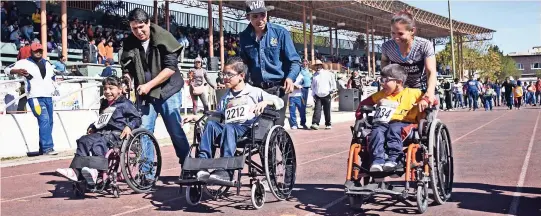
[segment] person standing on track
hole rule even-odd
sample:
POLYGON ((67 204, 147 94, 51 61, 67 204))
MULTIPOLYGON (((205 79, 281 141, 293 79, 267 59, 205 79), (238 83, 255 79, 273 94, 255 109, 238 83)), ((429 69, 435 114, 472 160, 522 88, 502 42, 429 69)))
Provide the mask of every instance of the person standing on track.
MULTIPOLYGON (((129 72, 123 76, 133 77, 137 94, 141 95, 137 102, 140 106, 142 114, 142 127, 154 132, 157 115, 161 115, 171 139, 180 164, 182 164, 189 151, 189 144, 185 133, 181 125, 182 119, 180 112, 182 101, 181 89, 183 88, 184 81, 178 67, 178 57, 182 47, 169 31, 165 30, 159 26, 150 22, 149 16, 143 9, 137 8, 131 11, 128 15, 129 24, 132 32, 124 41, 120 60, 121 66, 129 72)), ((150 144, 152 142, 142 142, 147 144, 145 152, 146 157, 153 157, 154 153, 153 148, 150 144)), ((144 165, 143 170, 148 169, 144 165)))
MULTIPOLYGON (((240 56, 249 67, 247 77, 247 81, 252 85, 260 88, 271 94, 276 95, 284 101, 288 100, 288 94, 292 92, 294 88, 294 83, 300 71, 300 57, 295 48, 289 32, 283 27, 267 22, 267 8, 264 1, 260 0, 250 0, 246 2, 246 15, 251 24, 239 35, 240 39, 240 56)), ((276 124, 284 126, 286 108, 284 107, 278 111, 280 114, 280 119, 276 124)))
POLYGON ((32 43, 30 46, 31 52, 31 56, 27 58, 19 60, 11 67, 6 69, 6 73, 15 74, 24 77, 28 101, 28 104, 34 116, 37 118, 39 130, 39 154, 48 155, 55 155, 59 154, 54 149, 54 144, 52 135, 53 125, 53 102, 52 97, 56 87, 54 82, 55 76, 53 65, 50 62, 43 58, 43 46, 39 43, 32 43))
POLYGON ((314 110, 312 121, 311 129, 318 130, 321 117, 321 111, 323 111, 325 118, 325 129, 332 129, 331 120, 331 113, 332 93, 337 91, 337 83, 334 74, 330 71, 324 68, 324 66, 321 60, 316 60, 314 66, 316 67, 316 71, 314 74, 311 89, 312 87, 312 95, 315 101, 314 110))
MULTIPOLYGON (((391 22, 391 34, 394 40, 389 40, 382 44, 381 68, 393 63, 400 64, 406 71, 408 75, 405 83, 405 87, 414 88, 420 88, 423 92, 425 97, 429 100, 429 104, 433 104, 436 99, 435 95, 437 79, 437 71, 435 53, 433 45, 429 40, 416 36, 416 25, 411 13, 405 10, 399 12, 392 17, 391 22)), ((421 107, 421 111, 427 107, 421 107)))
POLYGON ((514 86, 510 79, 511 78, 506 78, 506 79, 502 85, 503 86, 505 91, 504 93, 507 107, 511 110, 513 107, 514 98, 513 97, 513 92, 514 86))
POLYGON ((474 79, 470 79, 467 83, 467 92, 469 104, 469 110, 471 111, 473 105, 473 111, 475 111, 478 107, 479 93, 481 89, 480 90, 480 85, 478 80, 474 79))

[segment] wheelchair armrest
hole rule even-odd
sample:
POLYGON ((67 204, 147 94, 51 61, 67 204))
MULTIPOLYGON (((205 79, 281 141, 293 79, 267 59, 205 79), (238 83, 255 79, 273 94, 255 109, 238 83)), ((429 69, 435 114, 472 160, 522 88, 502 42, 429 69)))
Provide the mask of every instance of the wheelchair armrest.
POLYGON ((364 105, 362 106, 361 107, 361 112, 367 114, 368 114, 375 111, 377 109, 373 106, 370 106, 364 105))
POLYGON ((261 115, 261 116, 270 117, 274 119, 279 119, 280 117, 280 113, 273 108, 270 108, 268 107, 264 109, 261 115))
POLYGON ((209 117, 215 117, 222 118, 223 116, 224 115, 220 112, 216 111, 205 111, 204 114, 205 115, 209 117))
POLYGON ((200 119, 196 121, 196 125, 198 125, 202 122, 200 121, 214 120, 221 123, 223 122, 225 117, 221 112, 215 111, 205 111, 204 114, 204 116, 200 118, 200 119))

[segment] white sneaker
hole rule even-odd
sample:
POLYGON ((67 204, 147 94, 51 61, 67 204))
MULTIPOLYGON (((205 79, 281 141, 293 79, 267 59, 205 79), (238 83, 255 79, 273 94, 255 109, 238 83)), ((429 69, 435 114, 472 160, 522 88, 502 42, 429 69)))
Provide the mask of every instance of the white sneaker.
POLYGON ((60 168, 55 171, 63 177, 67 178, 69 180, 74 181, 78 181, 78 179, 77 175, 73 169, 71 168, 60 168))
POLYGON ((296 126, 291 127, 292 130, 295 130, 299 128, 296 126))
POLYGON ((196 175, 197 176, 197 180, 199 181, 203 181, 204 182, 208 181, 209 177, 210 177, 210 173, 209 172, 205 170, 200 170, 202 171, 198 171, 196 175))
POLYGON ((373 164, 370 168, 370 172, 382 172, 383 170, 382 165, 380 164, 373 164))
POLYGON ((383 168, 386 170, 394 170, 397 165, 397 163, 396 162, 388 161, 383 165, 383 168))
POLYGON ((83 176, 89 185, 95 185, 97 180, 98 172, 96 169, 88 168, 89 167, 85 167, 83 168, 82 168, 81 172, 83 176))
POLYGON ((332 126, 330 125, 329 125, 324 128, 328 130, 333 128, 332 127, 332 126))

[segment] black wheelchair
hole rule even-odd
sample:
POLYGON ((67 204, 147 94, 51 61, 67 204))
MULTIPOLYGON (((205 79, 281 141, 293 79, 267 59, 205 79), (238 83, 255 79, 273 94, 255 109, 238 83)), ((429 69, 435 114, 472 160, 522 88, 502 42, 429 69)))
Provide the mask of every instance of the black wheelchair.
POLYGON ((239 196, 242 183, 241 176, 249 176, 251 192, 251 202, 254 208, 261 209, 266 201, 266 188, 279 200, 285 200, 290 196, 295 184, 296 174, 296 155, 292 139, 282 126, 274 124, 281 117, 275 110, 265 109, 263 113, 259 115, 244 136, 237 140, 237 149, 234 157, 226 158, 221 157, 220 137, 214 141, 211 150, 214 157, 209 159, 197 158, 201 138, 206 122, 210 120, 223 123, 224 117, 221 113, 209 112, 195 122, 193 143, 190 148, 190 152, 183 165, 179 182, 181 190, 185 185, 186 200, 189 205, 196 205, 200 203, 204 191, 211 199, 216 200, 226 194, 230 187, 236 187, 236 195, 239 196), (196 173, 203 169, 213 170, 222 169, 236 172, 236 178, 231 181, 216 183, 197 181, 196 173), (252 159, 254 155, 259 155, 260 163, 252 159), (241 172, 247 163, 247 173, 241 172), (264 186, 263 181, 268 182, 268 189, 264 186), (264 177, 262 181, 259 177, 264 177))
POLYGON ((119 198, 121 190, 118 184, 119 181, 124 181, 131 189, 137 193, 145 193, 150 191, 154 186, 160 175, 162 162, 160 149, 157 141, 153 134, 148 130, 143 128, 139 128, 132 131, 132 136, 128 139, 124 139, 117 143, 109 142, 110 147, 105 157, 108 161, 108 169, 99 173, 96 184, 90 186, 83 177, 82 180, 73 182, 73 192, 75 197, 84 197, 86 192, 99 193, 103 194, 110 191, 115 198, 119 198), (151 147, 154 153, 152 158, 143 157, 145 151, 149 151, 151 147), (152 144, 145 149, 143 146, 143 141, 152 144), (142 166, 152 167, 146 171, 142 171, 142 166), (151 174, 152 178, 146 176, 151 174))
POLYGON ((406 199, 415 199, 417 203, 417 209, 419 213, 427 212, 429 195, 429 187, 432 191, 433 201, 438 204, 443 204, 451 197, 454 173, 453 166, 452 146, 449 131, 446 125, 437 118, 437 108, 427 108, 418 124, 414 124, 402 129, 404 157, 394 171, 370 172, 372 161, 369 145, 370 134, 373 127, 373 116, 369 116, 376 108, 369 106, 362 106, 361 111, 363 118, 355 122, 351 129, 353 136, 350 147, 345 186, 345 192, 349 199, 349 206, 355 210, 360 210, 363 204, 376 194, 383 194, 388 195, 408 205, 406 199), (397 178, 405 175, 405 181, 403 185, 395 182, 384 182, 385 177, 397 178))

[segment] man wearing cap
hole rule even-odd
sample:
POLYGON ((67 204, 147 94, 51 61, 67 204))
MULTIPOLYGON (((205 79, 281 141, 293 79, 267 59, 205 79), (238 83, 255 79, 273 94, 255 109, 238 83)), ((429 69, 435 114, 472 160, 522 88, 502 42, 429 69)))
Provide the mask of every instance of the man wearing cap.
MULTIPOLYGON (((133 77, 135 87, 137 94, 142 96, 137 98, 142 114, 142 127, 154 132, 156 120, 159 114, 162 118, 166 128, 170 136, 177 156, 181 165, 189 151, 189 144, 185 133, 181 125, 182 119, 180 109, 182 105, 182 97, 181 90, 184 85, 184 81, 178 67, 178 57, 182 47, 170 32, 155 24, 150 22, 149 16, 143 9, 137 8, 129 12, 128 16, 129 24, 132 34, 123 40, 122 55, 119 61, 122 67, 126 77, 133 77)), ((150 142, 144 142, 148 147, 145 156, 149 158, 153 157, 153 149, 150 142)), ((147 164, 150 166, 143 166, 143 171, 149 171, 153 164, 147 164)))
POLYGON ((216 89, 215 85, 210 82, 208 77, 207 72, 202 66, 202 59, 199 57, 197 57, 194 63, 193 76, 190 81, 190 93, 192 98, 193 104, 192 111, 194 115, 197 113, 197 104, 198 98, 201 99, 204 109, 204 111, 208 111, 209 109, 207 98, 207 94, 205 90, 207 82, 213 89, 216 89))
POLYGON ((39 129, 39 153, 46 155, 56 155, 57 153, 54 149, 54 145, 52 136, 53 122, 53 102, 52 97, 55 90, 54 75, 54 68, 50 62, 42 58, 43 52, 43 46, 39 43, 34 43, 30 44, 31 54, 29 58, 19 60, 10 68, 6 72, 24 77, 29 107, 31 108, 33 115, 37 118, 39 129))
MULTIPOLYGON (((247 0, 246 14, 250 24, 244 31, 240 33, 240 55, 248 66, 248 70, 247 79, 252 85, 263 89, 269 93, 279 96, 282 100, 287 101, 288 93, 292 92, 294 88, 294 83, 300 71, 300 57, 295 48, 289 32, 283 27, 267 22, 267 8, 264 1, 260 0, 247 0)), ((285 118, 285 108, 280 109, 281 119, 276 123, 283 126, 285 118)))

